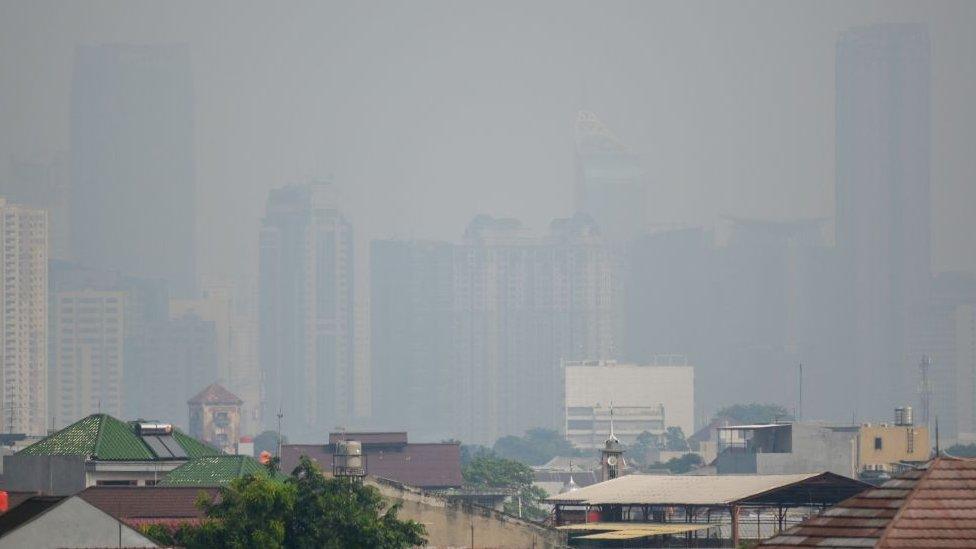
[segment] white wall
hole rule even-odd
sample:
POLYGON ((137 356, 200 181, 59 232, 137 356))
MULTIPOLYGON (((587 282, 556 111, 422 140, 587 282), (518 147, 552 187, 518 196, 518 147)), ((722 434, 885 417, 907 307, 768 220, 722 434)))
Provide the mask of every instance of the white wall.
POLYGON ((62 547, 83 548, 123 547, 132 548, 153 548, 159 546, 126 525, 121 525, 121 545, 120 541, 120 524, 117 520, 86 502, 77 496, 73 496, 9 533, 0 539, 0 549, 30 548, 35 549, 54 549, 62 547))
POLYGON ((593 406, 598 403, 607 408, 612 400, 615 407, 664 405, 666 426, 679 426, 688 437, 694 432, 694 368, 690 366, 642 366, 626 364, 613 364, 597 366, 567 366, 565 371, 566 407, 579 406, 593 406))

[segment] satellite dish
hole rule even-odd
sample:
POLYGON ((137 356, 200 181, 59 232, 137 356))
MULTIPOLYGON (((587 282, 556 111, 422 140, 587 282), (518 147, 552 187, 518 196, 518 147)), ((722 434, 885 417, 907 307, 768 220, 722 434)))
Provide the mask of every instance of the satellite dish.
POLYGON ((615 466, 616 465, 618 461, 616 456, 609 456, 607 459, 607 464, 611 466, 615 466))

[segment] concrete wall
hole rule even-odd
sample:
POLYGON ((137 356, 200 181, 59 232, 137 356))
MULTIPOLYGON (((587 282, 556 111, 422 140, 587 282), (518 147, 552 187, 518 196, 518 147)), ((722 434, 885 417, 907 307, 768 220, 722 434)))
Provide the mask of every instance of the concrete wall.
POLYGON ((927 460, 931 451, 928 429, 923 426, 914 427, 900 426, 864 425, 860 427, 860 447, 859 460, 861 470, 867 466, 882 466, 889 470, 890 464, 902 461, 923 461, 927 460), (881 449, 875 449, 875 438, 881 438, 881 449), (909 452, 909 437, 913 438, 912 452, 909 452))
POLYGON ((791 452, 779 453, 724 453, 719 456, 717 464, 719 474, 739 474, 746 473, 769 474, 796 474, 828 471, 851 478, 857 478, 857 461, 856 457, 858 436, 856 431, 831 429, 823 426, 793 423, 792 428, 791 452))
POLYGON ((567 547, 566 536, 559 531, 486 508, 451 502, 440 497, 384 480, 371 480, 370 484, 378 488, 385 497, 402 505, 398 515, 402 519, 411 519, 421 523, 427 528, 429 542, 428 547, 437 548, 459 548, 472 546, 472 531, 474 538, 474 546, 478 548, 532 548, 543 549, 567 547))
POLYGON ((11 455, 3 457, 4 465, 3 488, 10 490, 25 491, 37 491, 50 495, 72 495, 86 488, 86 471, 85 458, 81 456, 39 456, 11 455))
POLYGON ((62 502, 39 516, 0 538, 0 549, 30 548, 35 549, 51 549, 67 547, 78 548, 102 548, 109 547, 150 548, 159 547, 155 543, 78 497, 72 497, 62 502))

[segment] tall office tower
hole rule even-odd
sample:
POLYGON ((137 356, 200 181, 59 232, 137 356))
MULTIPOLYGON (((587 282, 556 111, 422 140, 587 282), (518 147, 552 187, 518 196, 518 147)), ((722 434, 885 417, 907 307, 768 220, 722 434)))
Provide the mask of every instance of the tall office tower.
POLYGON ((74 259, 96 268, 115 269, 133 276, 162 278, 168 281, 177 296, 192 296, 195 284, 195 204, 193 95, 189 52, 185 46, 100 45, 79 47, 75 53, 71 103, 71 246, 74 259))
POLYGON ((0 178, 0 195, 15 203, 34 208, 46 210, 48 214, 49 255, 51 259, 69 259, 69 207, 70 185, 66 155, 58 153, 51 158, 11 158, 8 178, 0 178))
POLYGON ((519 434, 532 427, 560 428, 562 421, 563 360, 606 358, 614 353, 613 333, 616 289, 613 262, 592 219, 582 213, 571 219, 554 221, 549 236, 541 239, 528 237, 517 220, 479 216, 468 225, 463 244, 456 249, 454 260, 454 367, 457 373, 454 382, 455 405, 451 412, 462 440, 490 444, 501 435, 519 434))
POLYGON ((52 302, 52 322, 53 340, 50 375, 49 410, 54 428, 61 428, 90 414, 102 412, 118 417, 123 415, 125 320, 125 293, 118 291, 83 290, 79 291, 59 291, 54 294, 52 302))
POLYGON ((905 402, 911 393, 910 381, 918 358, 906 356, 904 344, 907 319, 915 313, 927 294, 930 275, 930 47, 926 27, 914 24, 861 27, 841 33, 836 52, 836 236, 851 294, 846 317, 851 319, 852 371, 856 371, 856 395, 849 395, 861 405, 860 417, 886 417, 891 407, 905 402))
POLYGON ((216 323, 203 319, 190 311, 180 316, 160 321, 151 322, 133 343, 139 361, 137 374, 125 385, 135 398, 130 397, 128 406, 132 417, 172 422, 186 429, 188 425, 188 413, 185 403, 203 387, 215 382, 217 375, 216 323))
POLYGON ((376 240, 370 244, 371 290, 370 296, 373 424, 379 428, 407 430, 422 439, 439 440, 457 436, 451 411, 454 397, 452 380, 456 377, 453 356, 454 255, 455 245, 445 242, 414 240, 376 240))
POLYGON ((0 353, 1 375, 0 410, 2 414, 2 431, 10 433, 44 434, 47 428, 48 308, 48 223, 45 211, 7 203, 4 198, 0 199, 0 286, 3 303, 0 313, 0 353))
POLYGON ((346 423, 354 412, 352 395, 355 347, 353 294, 353 234, 351 225, 337 208, 334 188, 329 182, 289 186, 271 191, 260 235, 259 302, 260 362, 264 381, 263 420, 267 428, 275 428, 279 411, 283 414, 282 427, 291 440, 319 440, 323 432, 346 423))
POLYGON ((637 157, 590 111, 579 111, 576 124, 576 152, 577 170, 576 193, 576 210, 590 215, 596 222, 608 242, 622 244, 642 234, 646 215, 645 175, 637 157))

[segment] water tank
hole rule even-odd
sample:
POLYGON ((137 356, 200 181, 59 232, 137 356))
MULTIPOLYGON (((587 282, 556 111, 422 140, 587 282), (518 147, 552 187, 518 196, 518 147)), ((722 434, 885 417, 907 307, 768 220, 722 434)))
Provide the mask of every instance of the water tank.
POLYGON ((895 425, 900 426, 913 426, 913 411, 911 406, 895 407, 895 425))
POLYGON ((365 476, 365 462, 363 452, 362 443, 358 441, 340 441, 336 443, 335 452, 333 459, 333 471, 336 476, 351 476, 358 477, 365 476))

